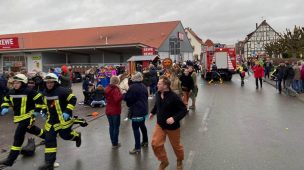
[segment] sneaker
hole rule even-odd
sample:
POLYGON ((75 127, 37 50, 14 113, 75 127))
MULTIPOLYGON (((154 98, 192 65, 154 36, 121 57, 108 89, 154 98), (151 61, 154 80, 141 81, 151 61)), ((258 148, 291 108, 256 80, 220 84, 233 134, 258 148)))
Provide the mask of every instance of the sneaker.
POLYGON ((124 121, 128 121, 129 119, 127 116, 124 120, 124 121))
POLYGON ((162 161, 159 166, 158 170, 165 170, 165 169, 169 164, 168 160, 164 161, 162 161))
POLYGON ((57 168, 61 165, 59 163, 55 162, 54 161, 54 166, 53 164, 54 168, 57 168))
POLYGON ((183 170, 183 165, 182 161, 177 161, 177 165, 176 170, 183 170))
POLYGON ((142 142, 141 145, 141 147, 148 147, 148 142, 142 142))
POLYGON ((152 100, 154 98, 151 96, 147 98, 150 100, 152 100))
POLYGON ((76 147, 80 147, 81 145, 81 133, 79 131, 79 137, 77 137, 76 142, 76 147))
POLYGON ((119 142, 117 145, 113 145, 112 148, 113 149, 117 149, 122 146, 121 145, 119 142))
POLYGON ((141 150, 139 149, 134 149, 130 151, 129 150, 129 154, 133 154, 132 155, 136 154, 140 154, 141 152, 141 150))

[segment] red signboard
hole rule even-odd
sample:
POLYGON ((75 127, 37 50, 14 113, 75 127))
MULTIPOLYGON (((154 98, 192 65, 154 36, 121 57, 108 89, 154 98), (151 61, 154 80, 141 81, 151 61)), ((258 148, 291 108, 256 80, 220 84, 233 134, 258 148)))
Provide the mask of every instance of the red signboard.
POLYGON ((8 49, 15 48, 19 48, 19 44, 18 39, 17 37, 13 37, 11 38, 0 38, 0 49, 8 49))
POLYGON ((142 55, 154 55, 155 53, 155 48, 151 47, 144 47, 146 48, 142 48, 142 55))

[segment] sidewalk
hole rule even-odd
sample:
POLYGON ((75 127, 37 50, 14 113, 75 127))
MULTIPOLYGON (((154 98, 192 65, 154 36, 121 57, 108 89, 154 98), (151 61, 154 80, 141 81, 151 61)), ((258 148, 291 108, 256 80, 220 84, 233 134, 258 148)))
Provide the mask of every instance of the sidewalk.
MULTIPOLYGON (((271 85, 276 88, 276 82, 272 80, 268 79, 264 79, 263 77, 263 81, 271 85)), ((300 94, 296 96, 297 98, 303 102, 304 102, 304 93, 300 93, 300 94)), ((283 92, 286 92, 284 91, 286 90, 282 89, 283 92)))

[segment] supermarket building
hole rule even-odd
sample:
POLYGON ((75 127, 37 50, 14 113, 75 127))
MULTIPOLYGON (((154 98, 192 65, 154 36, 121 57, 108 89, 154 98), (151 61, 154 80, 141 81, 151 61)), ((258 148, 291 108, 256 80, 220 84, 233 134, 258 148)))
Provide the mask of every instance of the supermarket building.
POLYGON ((174 61, 193 60, 193 49, 187 37, 182 24, 180 21, 170 21, 168 22, 151 23, 128 25, 112 26, 74 29, 23 33, 0 35, 0 73, 4 71, 19 71, 23 69, 30 71, 47 71, 49 67, 54 67, 66 64, 75 67, 84 67, 121 64, 120 63, 126 64, 128 59, 133 56, 146 55, 143 49, 153 49, 150 54, 158 54, 162 59, 169 57, 174 61))

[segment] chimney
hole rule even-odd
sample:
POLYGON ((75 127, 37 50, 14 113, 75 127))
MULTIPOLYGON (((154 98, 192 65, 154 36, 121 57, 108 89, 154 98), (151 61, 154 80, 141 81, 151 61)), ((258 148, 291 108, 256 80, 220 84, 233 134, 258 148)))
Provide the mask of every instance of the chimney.
POLYGON ((258 23, 256 23, 256 30, 258 27, 258 23))

